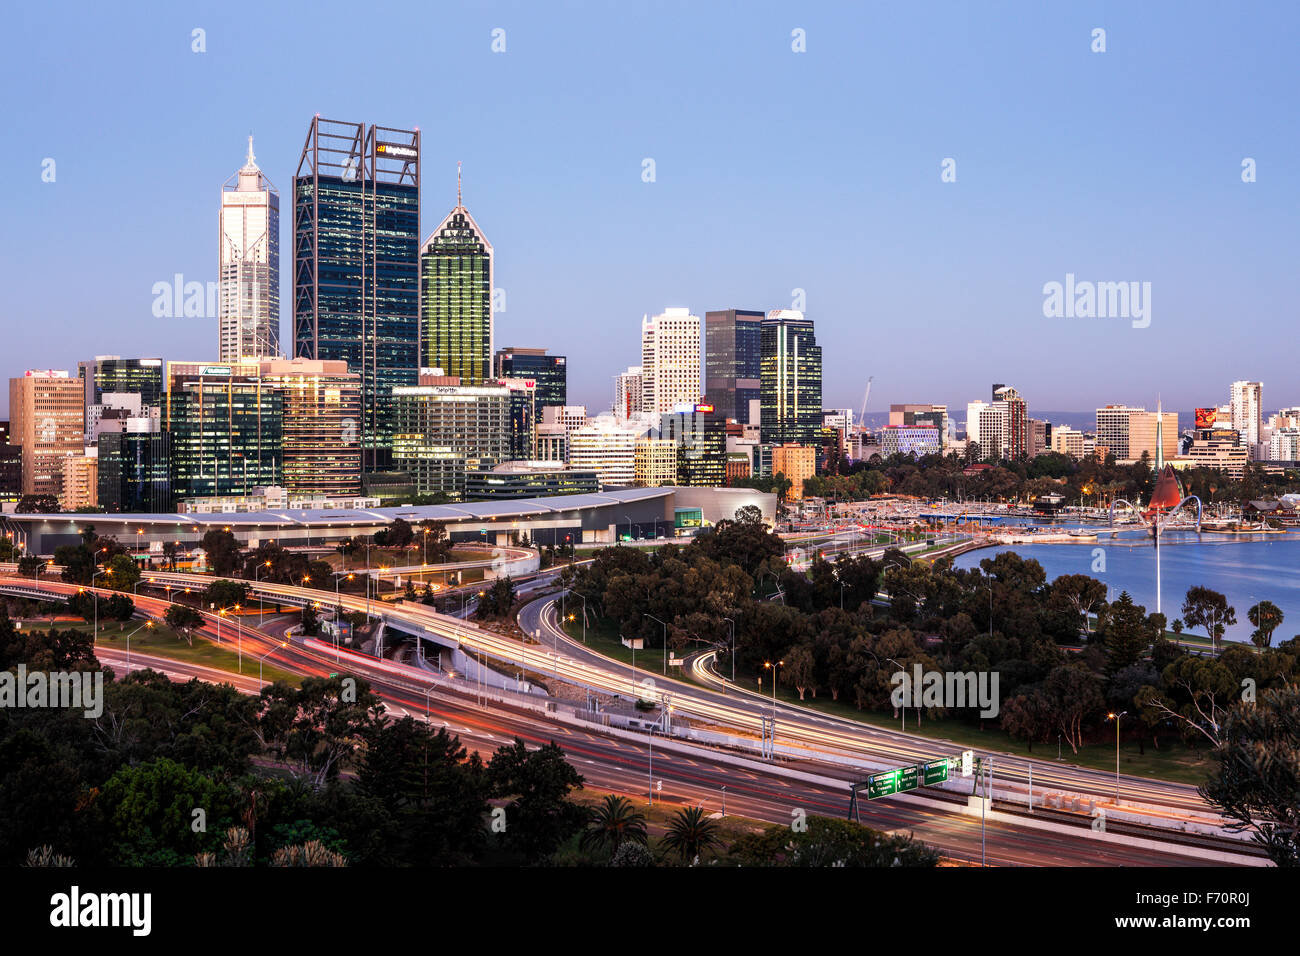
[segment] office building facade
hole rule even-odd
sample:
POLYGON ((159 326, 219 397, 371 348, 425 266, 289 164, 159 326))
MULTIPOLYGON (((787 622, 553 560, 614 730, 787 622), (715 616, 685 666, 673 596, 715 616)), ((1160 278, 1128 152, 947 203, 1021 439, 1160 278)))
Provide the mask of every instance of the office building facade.
POLYGON ((420 343, 421 367, 442 368, 447 375, 459 377, 464 386, 482 385, 493 376, 493 252, 491 244, 461 201, 458 182, 457 204, 424 242, 419 253, 420 287, 420 343))
POLYGON ((817 446, 820 442, 822 399, 822 350, 816 343, 813 322, 796 310, 773 310, 763 318, 761 328, 761 375, 760 379, 761 435, 763 443, 817 446))
POLYGON ((722 486, 725 480, 726 450, 725 420, 718 416, 710 404, 697 403, 680 405, 660 417, 659 437, 675 442, 677 462, 677 485, 711 487, 722 486))
POLYGON ((496 465, 510 458, 510 389, 499 385, 479 386, 423 384, 395 389, 393 453, 395 466, 411 475, 420 495, 445 494, 455 499, 464 499, 468 472, 496 465))
POLYGON ((550 406, 563 406, 567 404, 567 357, 558 355, 548 355, 545 349, 535 348, 504 348, 496 351, 496 377, 532 380, 535 384, 535 401, 538 409, 550 406))
POLYGON ((252 357, 277 357, 280 353, 279 252, 279 193, 256 164, 250 135, 246 163, 222 185, 219 221, 218 305, 219 321, 219 355, 222 362, 252 357))
POLYGON ((700 319, 685 308, 669 308, 654 317, 642 317, 642 412, 654 415, 669 411, 678 404, 695 404, 701 397, 701 375, 700 352, 701 327, 700 319))
POLYGON ((141 418, 128 421, 125 431, 101 433, 97 441, 98 473, 98 504, 109 512, 156 514, 168 512, 173 503, 170 491, 170 434, 157 429, 155 420, 141 418))
POLYGON ((760 400, 761 380, 761 330, 764 312, 730 309, 707 312, 705 316, 705 398, 723 418, 750 424, 751 403, 760 400))
POLYGON ((263 381, 257 361, 242 363, 168 362, 165 430, 170 436, 170 479, 172 500, 247 495, 255 488, 283 484, 284 410, 282 391, 263 381))
POLYGON ((23 377, 10 378, 10 443, 22 447, 22 494, 60 496, 62 491, 63 459, 84 453, 84 388, 82 382, 64 370, 28 370, 23 377))
POLYGON ((362 396, 359 432, 365 470, 383 470, 391 463, 392 388, 416 384, 420 342, 419 269, 420 133, 412 131, 317 119, 312 121, 294 180, 294 331, 296 356, 322 361, 343 361, 360 376, 362 396))

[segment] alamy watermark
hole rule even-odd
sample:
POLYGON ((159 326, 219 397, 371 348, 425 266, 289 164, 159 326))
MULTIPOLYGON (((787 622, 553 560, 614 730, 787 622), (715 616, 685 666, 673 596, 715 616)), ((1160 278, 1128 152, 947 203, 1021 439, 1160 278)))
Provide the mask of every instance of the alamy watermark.
POLYGON ((0 672, 0 708, 66 708, 83 709, 85 718, 99 718, 103 711, 103 672, 59 672, 27 671, 26 665, 20 663, 14 671, 0 672))
POLYGON ((20 663, 14 671, 0 672, 0 708, 71 708, 84 710, 84 716, 91 719, 98 718, 103 712, 103 672, 59 672, 27 671, 26 665, 20 663))
POLYGON ((1044 316, 1050 318, 1111 318, 1132 319, 1132 328, 1147 328, 1151 321, 1151 282, 1108 282, 1076 281, 1074 273, 1067 273, 1064 282, 1048 281, 1042 288, 1044 299, 1042 308, 1044 316))
POLYGON ((155 282, 150 289, 153 295, 152 314, 158 318, 218 318, 219 287, 217 282, 185 281, 182 273, 175 273, 171 284, 164 281, 155 282))
POLYGON ((995 718, 1000 711, 999 690, 1000 675, 998 671, 964 672, 924 671, 919 663, 913 665, 913 673, 909 675, 906 671, 894 672, 889 681, 894 687, 890 699, 895 709, 905 707, 954 709, 979 706, 979 716, 983 718, 995 718))

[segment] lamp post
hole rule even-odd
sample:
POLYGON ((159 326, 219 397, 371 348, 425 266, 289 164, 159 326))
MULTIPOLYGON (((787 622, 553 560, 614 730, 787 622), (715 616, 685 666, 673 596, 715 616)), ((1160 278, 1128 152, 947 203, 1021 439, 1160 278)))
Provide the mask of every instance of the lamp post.
POLYGON ((666 676, 667 643, 666 642, 666 623, 654 616, 647 613, 643 613, 643 617, 648 617, 662 624, 663 633, 664 657, 663 668, 663 672, 666 676))
POLYGON ((126 635, 126 662, 129 669, 130 663, 130 638, 140 630, 146 628, 151 629, 155 626, 152 620, 147 620, 146 622, 126 635))
MULTIPOLYGON (((255 589, 259 583, 260 571, 264 566, 268 568, 272 566, 272 562, 268 560, 263 565, 259 565, 255 570, 255 589)), ((263 596, 259 589, 258 598, 259 596, 259 629, 263 624, 263 596)))
POLYGON ((267 657, 279 650, 287 647, 288 645, 286 641, 278 646, 273 648, 264 655, 259 658, 259 683, 264 683, 263 676, 263 663, 267 657))
POLYGON ((773 703, 773 714, 775 717, 776 709, 776 686, 778 670, 784 663, 783 659, 776 662, 764 662, 764 669, 771 669, 773 673, 772 701, 773 703))
POLYGON ((107 573, 107 569, 101 569, 92 573, 92 583, 91 588, 94 599, 94 641, 97 641, 98 626, 97 621, 97 591, 95 587, 94 581, 97 576, 107 573))
POLYGON ((628 520, 629 534, 629 541, 633 540, 632 529, 632 520, 630 516, 625 513, 624 517, 628 520))
POLYGON ((1116 713, 1112 712, 1107 715, 1107 720, 1114 719, 1116 726, 1116 784, 1115 793, 1117 806, 1120 799, 1120 723, 1123 716, 1126 716, 1127 711, 1116 713))

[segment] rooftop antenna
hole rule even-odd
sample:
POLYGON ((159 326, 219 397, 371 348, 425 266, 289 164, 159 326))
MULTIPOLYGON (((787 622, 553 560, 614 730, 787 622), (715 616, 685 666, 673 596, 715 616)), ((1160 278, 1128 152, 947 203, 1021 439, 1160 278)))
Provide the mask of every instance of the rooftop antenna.
POLYGON ((254 165, 253 135, 252 135, 251 131, 248 137, 248 148, 247 161, 250 166, 254 165))
POLYGON ((457 184, 457 205, 458 207, 462 206, 462 182, 461 169, 462 165, 461 161, 458 161, 457 184))

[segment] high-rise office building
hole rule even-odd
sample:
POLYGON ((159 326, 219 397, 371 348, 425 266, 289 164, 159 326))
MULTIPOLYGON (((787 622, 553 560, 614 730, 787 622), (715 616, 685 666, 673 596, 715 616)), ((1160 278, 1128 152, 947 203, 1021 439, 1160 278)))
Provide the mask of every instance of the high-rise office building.
POLYGON ((440 368, 449 376, 459 377, 464 386, 482 385, 493 376, 493 249, 483 232, 462 203, 458 173, 457 203, 423 243, 419 256, 421 301, 420 305, 421 367, 440 368))
POLYGON ((170 433, 158 430, 156 420, 145 418, 127 419, 125 431, 102 433, 98 439, 98 504, 110 512, 158 514, 171 510, 169 462, 170 433))
POLYGON ((1230 402, 1233 428, 1238 431, 1241 443, 1249 449, 1253 449, 1261 441, 1262 401, 1262 383, 1256 382, 1238 381, 1232 383, 1230 389, 1230 402))
POLYGON ((1006 411, 1005 439, 1006 443, 1004 456, 1015 461, 1029 456, 1029 438, 1027 404, 1014 387, 998 383, 992 386, 992 400, 994 405, 1002 405, 1006 411))
POLYGON ((538 409, 550 406, 564 406, 567 402, 567 361, 565 356, 548 355, 545 349, 535 348, 503 348, 496 351, 496 377, 532 380, 535 384, 536 405, 538 409))
POLYGON ((258 374, 265 385, 281 392, 283 417, 283 485, 290 496, 305 498, 357 496, 361 494, 361 446, 358 433, 361 410, 360 375, 350 372, 343 361, 322 361, 297 358, 292 360, 264 359, 257 363, 258 374))
POLYGON ((598 474, 602 490, 614 487, 631 487, 636 481, 635 455, 637 441, 651 429, 642 421, 619 419, 611 415, 601 415, 569 433, 569 466, 575 470, 594 471, 598 474))
POLYGON ((613 413, 620 418, 628 418, 641 413, 643 409, 643 383, 642 368, 634 365, 616 377, 613 413))
POLYGON ((509 455, 511 459, 523 461, 536 459, 537 405, 535 380, 526 378, 499 378, 494 383, 509 390, 509 455))
POLYGON ((95 444, 96 424, 106 408, 132 407, 134 415, 158 415, 165 398, 164 368, 162 358, 125 359, 116 355, 102 355, 88 361, 78 363, 78 375, 84 387, 85 442, 88 447, 95 444), (135 401, 128 396, 136 396, 135 401))
POLYGON ((1009 443, 1009 412, 1006 404, 1001 402, 987 403, 979 399, 967 404, 967 448, 969 454, 974 446, 978 446, 978 455, 980 459, 990 458, 999 459, 1008 457, 1009 443))
POLYGON ((84 403, 86 407, 102 403, 103 393, 134 393, 140 396, 141 405, 147 407, 161 407, 166 389, 163 372, 163 362, 161 358, 124 359, 115 355, 98 356, 92 361, 78 363, 78 375, 84 386, 85 394, 84 403))
POLYGON ((761 435, 763 443, 816 446, 820 444, 822 408, 822 352, 816 343, 813 322, 797 310, 773 310, 763 318, 761 326, 761 435))
POLYGON ((773 445, 770 450, 771 459, 770 468, 773 475, 780 474, 791 481, 791 487, 788 494, 792 500, 802 499, 804 482, 815 475, 816 449, 812 447, 798 444, 773 445))
POLYGON ((10 444, 22 446, 22 494, 60 496, 62 490, 63 459, 84 453, 84 385, 64 370, 28 370, 24 376, 10 379, 10 444))
POLYGON ((246 163, 222 185, 219 224, 219 357, 224 362, 250 357, 274 357, 280 354, 279 262, 279 193, 256 164, 250 135, 246 163))
POLYGON ((428 495, 441 493, 457 499, 465 497, 467 472, 494 466, 510 458, 510 389, 495 384, 472 386, 444 384, 422 384, 397 388, 394 392, 395 406, 393 450, 395 466, 411 475, 419 494, 428 495))
POLYGON ((258 361, 234 363, 168 362, 165 430, 170 434, 170 489, 173 502, 186 498, 247 496, 254 488, 283 485, 284 425, 284 397, 280 389, 262 379, 258 361))
POLYGON ((677 458, 677 486, 721 486, 725 481, 726 447, 725 419, 717 415, 712 405, 691 403, 678 406, 660 416, 660 438, 675 441, 677 458))
POLYGON ((685 308, 669 308, 654 317, 642 317, 642 411, 654 415, 671 410, 675 405, 687 403, 694 405, 700 398, 700 350, 701 328, 700 319, 685 308))
POLYGON ((1178 445, 1177 413, 1150 412, 1143 408, 1120 405, 1109 405, 1096 410, 1097 435, 1096 446, 1105 446, 1117 461, 1138 461, 1145 452, 1154 464, 1157 458, 1157 422, 1161 424, 1161 440, 1163 447, 1158 452, 1167 460, 1176 457, 1178 445))
POLYGON ((419 358, 420 132, 325 120, 317 117, 312 121, 294 180, 294 319, 295 355, 316 360, 342 360, 361 377, 362 403, 359 430, 365 471, 385 469, 391 460, 392 388, 416 384, 419 358))
POLYGON ((761 376, 761 327, 764 316, 763 312, 730 309, 707 312, 705 316, 705 397, 723 418, 750 424, 751 402, 760 400, 761 376))
POLYGON ((637 487, 658 487, 677 484, 678 472, 678 449, 677 442, 671 439, 644 436, 637 439, 634 444, 634 482, 637 487))
POLYGON ((98 481, 98 466, 97 449, 88 449, 92 454, 84 453, 65 457, 62 462, 61 490, 59 496, 59 508, 66 512, 80 511, 97 507, 98 481))

